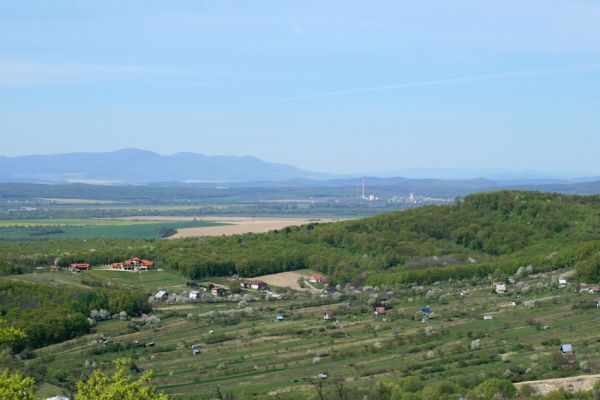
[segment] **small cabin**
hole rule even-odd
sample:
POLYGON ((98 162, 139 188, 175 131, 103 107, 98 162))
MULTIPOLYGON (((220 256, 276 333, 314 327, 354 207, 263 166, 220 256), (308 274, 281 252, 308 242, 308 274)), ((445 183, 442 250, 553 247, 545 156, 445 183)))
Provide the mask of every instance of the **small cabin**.
POLYGON ((324 312, 323 317, 324 320, 335 320, 335 316, 333 312, 329 311, 325 311, 327 312, 324 312))
POLYGON ((323 275, 319 274, 314 274, 309 278, 309 282, 312 283, 324 283, 325 281, 325 279, 323 275))
POLYGON ((483 320, 493 320, 493 316, 491 315, 484 315, 483 318, 483 320))
POLYGON ((562 278, 560 280, 559 278, 558 284, 559 282, 559 287, 563 288, 567 286, 567 280, 562 278))
POLYGON ((192 299, 199 299, 200 297, 200 292, 198 291, 191 291, 189 294, 189 298, 192 299))
POLYGON ((241 287, 246 288, 258 290, 266 290, 268 287, 267 283, 261 280, 255 279, 245 279, 240 285, 241 287))
POLYGON ((221 287, 214 287, 211 289, 211 293, 215 296, 220 297, 224 297, 226 294, 226 289, 221 287))
POLYGON ((280 314, 276 316, 276 321, 284 321, 285 319, 284 315, 280 314))
POLYGON ((381 315, 385 315, 386 311, 385 307, 375 307, 374 312, 375 315, 377 316, 381 315))

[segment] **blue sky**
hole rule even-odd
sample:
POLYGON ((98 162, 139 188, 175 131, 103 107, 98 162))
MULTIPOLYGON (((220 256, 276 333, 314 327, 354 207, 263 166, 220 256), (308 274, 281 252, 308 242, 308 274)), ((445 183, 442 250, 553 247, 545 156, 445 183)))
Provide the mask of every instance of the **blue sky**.
POLYGON ((165 154, 187 151, 209 154, 252 155, 268 161, 291 163, 307 169, 331 172, 382 171, 427 167, 440 168, 538 170, 600 174, 600 3, 596 1, 466 1, 462 0, 417 2, 389 1, 89 1, 42 0, 33 2, 0 0, 0 155, 86 151, 105 151, 129 147, 143 148, 165 154))

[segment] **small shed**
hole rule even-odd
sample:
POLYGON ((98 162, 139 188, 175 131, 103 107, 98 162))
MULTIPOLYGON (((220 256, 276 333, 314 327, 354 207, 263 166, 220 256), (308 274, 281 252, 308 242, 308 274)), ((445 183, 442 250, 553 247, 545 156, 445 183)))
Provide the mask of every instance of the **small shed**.
POLYGON ((168 298, 168 292, 164 290, 161 290, 156 293, 154 297, 158 300, 163 300, 168 298))
POLYGON ((563 278, 560 278, 558 282, 559 282, 559 287, 566 287, 567 285, 567 280, 563 278))
POLYGON ((192 299, 199 299, 200 297, 200 292, 198 291, 191 291, 189 294, 189 298, 192 299))
POLYGON ((329 295, 339 292, 338 291, 335 287, 328 287, 323 290, 323 292, 324 294, 329 295))
POLYGON ((495 292, 498 294, 503 294, 507 292, 506 285, 504 284, 497 284, 495 288, 495 292))
POLYGON ((493 320, 493 316, 491 315, 484 315, 483 318, 485 320, 493 320))
POLYGON ((276 321, 284 321, 285 319, 284 315, 280 314, 276 316, 276 321))
POLYGON ((333 312, 331 311, 325 311, 323 315, 323 319, 326 320, 335 320, 335 316, 333 312))
POLYGON ((385 307, 375 307, 374 312, 375 315, 385 315, 386 310, 385 307))
POLYGON ((574 350, 572 344, 561 344, 560 349, 563 354, 572 354, 574 350))
POLYGON ((195 344, 191 346, 192 354, 195 355, 199 354, 201 351, 202 345, 200 344, 195 344))

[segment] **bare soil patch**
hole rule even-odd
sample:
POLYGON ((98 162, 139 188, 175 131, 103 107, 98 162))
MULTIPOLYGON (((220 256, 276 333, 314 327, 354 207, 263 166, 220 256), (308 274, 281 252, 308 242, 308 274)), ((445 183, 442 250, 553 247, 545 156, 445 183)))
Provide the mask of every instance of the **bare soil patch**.
POLYGON ((292 271, 287 272, 272 274, 257 277, 254 279, 259 279, 263 281, 272 286, 282 287, 286 287, 295 290, 299 291, 303 291, 310 290, 309 288, 301 288, 298 284, 298 279, 306 277, 307 276, 298 272, 292 271))
POLYGON ((123 219, 135 221, 154 221, 158 222, 173 221, 201 221, 223 223, 228 225, 206 227, 188 228, 179 229, 177 233, 169 238, 197 237, 202 236, 217 236, 250 233, 262 233, 277 229, 282 229, 289 226, 297 226, 310 223, 323 222, 332 222, 344 220, 335 218, 291 218, 261 217, 231 217, 209 216, 196 217, 192 216, 182 217, 165 217, 142 216, 138 217, 123 218, 123 219))
POLYGON ((570 392, 583 391, 588 391, 592 389, 595 382, 600 378, 600 374, 595 375, 585 375, 573 377, 544 380, 522 382, 514 384, 518 388, 525 385, 528 385, 535 389, 538 394, 545 395, 553 391, 563 389, 570 392))

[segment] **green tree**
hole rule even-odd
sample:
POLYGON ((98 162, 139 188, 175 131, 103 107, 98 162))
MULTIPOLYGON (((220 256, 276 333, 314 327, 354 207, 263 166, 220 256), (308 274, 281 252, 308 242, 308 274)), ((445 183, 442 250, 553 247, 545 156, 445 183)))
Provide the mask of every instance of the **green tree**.
POLYGON ((491 400, 499 397, 505 399, 514 397, 516 393, 516 390, 511 381, 495 378, 493 379, 489 379, 483 382, 473 389, 469 394, 468 399, 479 400, 491 400))
POLYGON ((129 400, 133 399, 140 400, 168 400, 167 394, 159 393, 155 387, 150 384, 152 376, 151 372, 145 372, 139 379, 135 379, 129 372, 132 362, 131 360, 117 360, 117 371, 111 376, 99 370, 93 372, 90 378, 86 381, 77 382, 77 389, 76 400, 129 400))
POLYGON ((35 382, 31 377, 24 377, 19 374, 15 374, 11 375, 7 370, 0 372, 0 399, 23 400, 34 400, 33 389, 35 382))
POLYGON ((0 319, 0 346, 4 345, 13 346, 23 341, 27 338, 27 335, 21 330, 12 326, 9 326, 4 320, 0 319))

